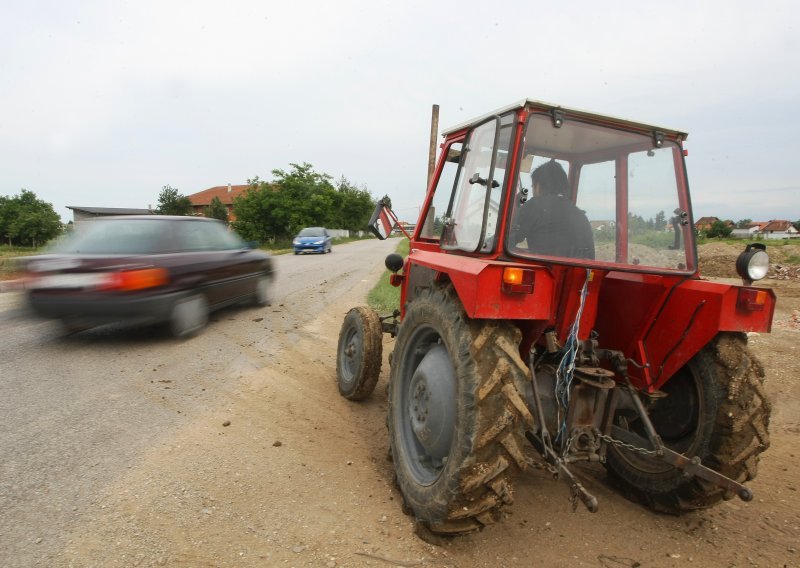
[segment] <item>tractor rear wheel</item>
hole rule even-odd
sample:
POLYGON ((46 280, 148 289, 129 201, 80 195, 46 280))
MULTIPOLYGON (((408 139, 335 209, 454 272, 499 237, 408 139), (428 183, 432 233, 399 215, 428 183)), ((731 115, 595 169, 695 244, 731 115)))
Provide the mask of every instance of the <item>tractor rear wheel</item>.
POLYGON ((499 520, 501 508, 513 501, 512 479, 527 463, 522 451, 524 427, 532 425, 532 417, 521 395, 528 380, 527 369, 519 355, 520 330, 506 322, 472 320, 465 313, 453 289, 449 287, 435 287, 420 292, 409 304, 399 329, 392 361, 389 400, 388 426, 396 479, 407 506, 428 530, 441 534, 456 534, 474 531, 499 520))
MULTIPOLYGON (((764 369, 748 349, 745 334, 721 333, 661 388, 668 396, 656 402, 649 411, 650 418, 664 443, 670 448, 689 457, 699 456, 703 464, 738 482, 744 482, 755 478, 760 453, 769 447, 768 425, 770 416, 770 405, 763 390, 764 369)), ((657 459, 611 445, 607 457, 607 465, 612 477, 629 497, 642 502, 656 511, 674 514, 708 507, 733 494, 700 478, 686 478, 681 471, 657 459)), ((644 436, 640 421, 630 414, 621 412, 615 418, 616 424, 644 436)))

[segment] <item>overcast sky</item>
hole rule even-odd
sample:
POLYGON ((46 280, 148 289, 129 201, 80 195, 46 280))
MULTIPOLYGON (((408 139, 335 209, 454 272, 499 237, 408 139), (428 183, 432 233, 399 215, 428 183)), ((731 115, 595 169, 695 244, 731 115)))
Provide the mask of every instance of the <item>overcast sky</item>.
POLYGON ((316 170, 366 186, 376 198, 388 193, 401 219, 415 220, 425 189, 431 104, 441 106, 441 129, 527 97, 689 131, 687 163, 696 219, 707 214, 737 220, 800 219, 800 9, 794 1, 659 2, 625 1, 496 2, 450 1, 185 1, 4 1, 0 21, 0 195, 15 195, 24 187, 52 204, 65 221, 73 218, 66 206, 155 207, 159 191, 167 183, 186 195, 217 185, 245 183, 248 178, 272 179, 272 169, 290 169, 289 163, 311 162, 316 170))

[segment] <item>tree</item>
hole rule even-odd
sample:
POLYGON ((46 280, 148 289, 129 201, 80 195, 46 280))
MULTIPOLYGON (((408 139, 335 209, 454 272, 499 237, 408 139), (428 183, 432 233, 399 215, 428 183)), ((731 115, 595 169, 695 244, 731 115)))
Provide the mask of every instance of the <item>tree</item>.
POLYGON ((302 227, 319 226, 357 230, 364 229, 374 206, 373 198, 366 189, 357 187, 344 178, 339 179, 335 188, 330 175, 314 171, 313 166, 305 162, 301 164, 292 163, 290 172, 275 168, 272 173, 275 179, 271 182, 263 182, 257 178, 249 181, 252 189, 234 200, 233 209, 237 219, 233 224, 235 230, 245 239, 263 241, 292 238, 302 227))
POLYGON ((752 219, 746 218, 740 220, 736 222, 736 228, 742 229, 746 229, 752 223, 752 219))
POLYGON ((662 210, 656 214, 654 222, 654 227, 656 231, 662 231, 666 228, 667 223, 664 211, 662 210))
POLYGON ((227 222, 228 220, 228 212, 226 207, 216 195, 212 199, 208 207, 205 208, 204 213, 205 217, 221 220, 227 222))
POLYGON ((10 245, 19 245, 36 247, 54 238, 61 233, 63 227, 59 216, 54 210, 52 205, 37 198, 34 192, 22 189, 20 195, 12 197, 0 197, 0 237, 10 245))
POLYGON ((337 183, 338 211, 338 220, 335 224, 337 229, 338 228, 354 231, 364 230, 370 218, 375 206, 373 197, 365 187, 360 188, 351 183, 346 178, 342 177, 337 183))
POLYGON ((178 189, 165 184, 160 193, 158 199, 158 205, 156 209, 156 214, 167 215, 189 215, 192 211, 192 204, 189 198, 179 193, 178 189))
POLYGON ((724 221, 720 220, 716 220, 709 229, 706 234, 707 237, 712 238, 716 237, 719 238, 724 238, 729 236, 732 232, 732 228, 724 221))

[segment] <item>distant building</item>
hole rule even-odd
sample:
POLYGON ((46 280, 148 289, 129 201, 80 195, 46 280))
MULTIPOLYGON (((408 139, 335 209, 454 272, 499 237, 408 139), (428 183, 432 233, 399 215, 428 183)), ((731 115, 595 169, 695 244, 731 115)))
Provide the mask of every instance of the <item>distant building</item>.
POLYGON ((232 208, 234 198, 244 194, 254 186, 250 185, 233 185, 229 184, 225 186, 216 186, 191 195, 187 196, 192 203, 193 215, 202 216, 205 210, 211 203, 214 197, 218 198, 226 208, 228 212, 228 217, 230 221, 236 220, 232 208))
POLYGON ((89 207, 67 206, 73 213, 73 222, 76 224, 82 221, 103 217, 126 215, 140 215, 153 214, 152 209, 128 208, 89 207))
POLYGON ((765 239, 783 239, 796 238, 800 237, 800 231, 798 231, 790 221, 784 220, 772 220, 762 228, 760 232, 765 239))
POLYGON ((699 231, 708 231, 716 221, 719 221, 719 218, 711 216, 706 216, 701 218, 695 222, 695 228, 699 231))
POLYGON ((615 227, 615 221, 611 220, 595 220, 590 222, 591 228, 596 231, 613 231, 615 227))

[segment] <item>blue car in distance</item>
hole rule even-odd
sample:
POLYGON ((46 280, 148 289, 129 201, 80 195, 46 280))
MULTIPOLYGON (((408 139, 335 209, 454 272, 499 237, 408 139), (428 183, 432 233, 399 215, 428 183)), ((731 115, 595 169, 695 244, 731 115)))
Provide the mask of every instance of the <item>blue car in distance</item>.
POLYGON ((294 255, 307 252, 326 253, 332 252, 332 237, 324 227, 309 227, 301 230, 293 240, 294 255))

